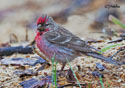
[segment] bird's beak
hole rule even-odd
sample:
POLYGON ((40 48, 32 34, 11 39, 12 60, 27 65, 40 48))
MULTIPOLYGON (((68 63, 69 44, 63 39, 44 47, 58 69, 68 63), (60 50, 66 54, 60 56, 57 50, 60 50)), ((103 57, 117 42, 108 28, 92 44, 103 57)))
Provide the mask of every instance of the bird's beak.
POLYGON ((39 24, 37 25, 37 29, 39 29, 43 26, 40 24, 39 24))
POLYGON ((43 28, 41 24, 38 24, 37 26, 37 30, 42 31, 44 31, 44 26, 43 28))

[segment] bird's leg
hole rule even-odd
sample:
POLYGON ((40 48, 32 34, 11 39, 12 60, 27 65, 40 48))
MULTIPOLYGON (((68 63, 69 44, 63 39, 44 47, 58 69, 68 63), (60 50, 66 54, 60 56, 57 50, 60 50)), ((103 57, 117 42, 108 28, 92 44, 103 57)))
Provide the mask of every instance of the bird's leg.
POLYGON ((67 63, 63 63, 61 68, 62 69, 58 71, 57 75, 60 76, 64 74, 62 72, 66 64, 67 63))
POLYGON ((61 68, 60 72, 62 72, 66 64, 67 63, 63 63, 61 68))

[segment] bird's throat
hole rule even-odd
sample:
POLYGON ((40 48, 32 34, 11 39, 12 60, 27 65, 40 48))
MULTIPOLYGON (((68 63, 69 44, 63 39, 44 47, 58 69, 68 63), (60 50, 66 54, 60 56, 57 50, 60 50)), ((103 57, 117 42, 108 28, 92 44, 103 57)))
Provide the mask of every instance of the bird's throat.
POLYGON ((50 30, 48 29, 44 30, 46 31, 41 31, 41 32, 37 30, 36 29, 36 34, 35 39, 38 39, 40 36, 42 39, 42 35, 48 31, 50 30))

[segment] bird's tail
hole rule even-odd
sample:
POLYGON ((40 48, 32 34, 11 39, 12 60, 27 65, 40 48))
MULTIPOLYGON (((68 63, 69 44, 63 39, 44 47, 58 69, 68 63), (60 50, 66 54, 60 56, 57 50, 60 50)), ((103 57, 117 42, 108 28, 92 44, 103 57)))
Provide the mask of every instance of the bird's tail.
POLYGON ((120 63, 114 60, 111 59, 113 58, 108 57, 104 57, 103 55, 96 53, 95 53, 90 52, 86 53, 86 55, 91 56, 93 57, 104 61, 115 65, 122 65, 120 63))

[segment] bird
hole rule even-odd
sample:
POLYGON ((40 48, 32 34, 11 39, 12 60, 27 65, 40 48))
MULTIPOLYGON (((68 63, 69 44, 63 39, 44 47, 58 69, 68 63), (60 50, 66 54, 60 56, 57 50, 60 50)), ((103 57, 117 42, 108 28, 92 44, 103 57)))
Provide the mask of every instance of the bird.
POLYGON ((106 57, 99 53, 99 50, 87 44, 87 42, 86 42, 75 35, 66 29, 55 22, 52 17, 43 14, 42 16, 38 17, 36 24, 37 24, 35 39, 36 44, 40 51, 41 52, 50 60, 52 60, 53 55, 56 61, 62 64, 61 71, 63 70, 67 62, 67 59, 70 62, 76 58, 83 55, 83 54, 89 56, 106 61, 107 62, 116 65, 118 65, 118 63, 114 60, 108 57, 106 57))

